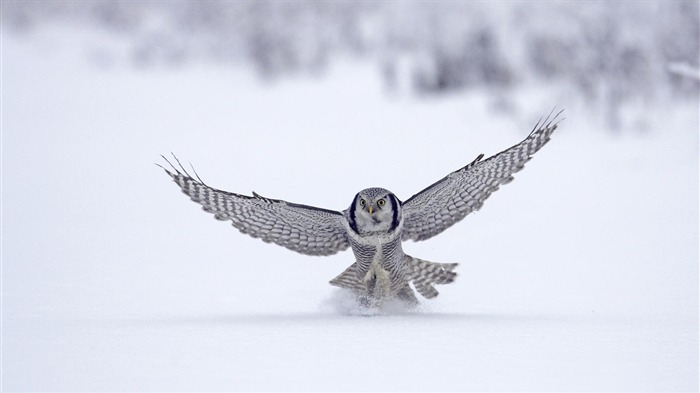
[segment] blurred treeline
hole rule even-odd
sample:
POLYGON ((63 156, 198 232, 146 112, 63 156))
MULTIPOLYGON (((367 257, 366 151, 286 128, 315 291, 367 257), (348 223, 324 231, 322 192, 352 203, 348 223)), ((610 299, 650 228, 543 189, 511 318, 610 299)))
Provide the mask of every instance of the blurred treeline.
POLYGON ((279 77, 301 73, 321 73, 337 58, 362 57, 375 61, 382 73, 387 89, 407 91, 411 94, 439 94, 456 90, 481 88, 503 96, 516 87, 546 84, 558 86, 560 90, 575 93, 582 101, 599 103, 610 111, 607 121, 617 127, 619 107, 629 102, 650 103, 672 99, 698 99, 700 76, 697 69, 700 53, 700 13, 698 0, 620 1, 382 1, 331 1, 309 0, 285 1, 20 1, 4 0, 1 21, 8 32, 25 33, 46 25, 81 25, 106 30, 127 38, 129 61, 138 66, 179 65, 203 60, 250 65, 263 77, 279 77))

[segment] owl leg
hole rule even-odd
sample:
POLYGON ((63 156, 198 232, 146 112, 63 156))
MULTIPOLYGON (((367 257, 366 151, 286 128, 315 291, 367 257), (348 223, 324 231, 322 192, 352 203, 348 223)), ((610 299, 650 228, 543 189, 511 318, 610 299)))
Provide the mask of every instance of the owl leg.
POLYGON ((378 297, 377 280, 376 276, 371 276, 366 284, 357 274, 357 263, 355 262, 339 275, 330 281, 330 284, 342 288, 348 289, 354 292, 357 296, 358 301, 360 305, 366 308, 371 308, 378 307, 380 304, 378 297))
POLYGON ((381 304, 380 298, 376 296, 375 289, 374 285, 364 293, 359 294, 358 299, 360 305, 365 308, 380 308, 381 304))

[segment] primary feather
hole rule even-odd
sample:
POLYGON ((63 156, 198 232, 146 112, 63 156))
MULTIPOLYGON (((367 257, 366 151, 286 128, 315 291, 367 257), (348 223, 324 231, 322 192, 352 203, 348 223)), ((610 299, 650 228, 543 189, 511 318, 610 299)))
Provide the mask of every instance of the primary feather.
POLYGON ((538 123, 525 140, 485 160, 482 154, 466 166, 448 175, 405 201, 403 205, 404 222, 403 239, 419 241, 433 237, 463 219, 469 214, 480 209, 487 198, 501 186, 513 181, 513 174, 521 170, 527 161, 550 140, 551 135, 557 127, 557 118, 561 111, 553 119, 538 123))
POLYGON ((217 220, 228 220, 241 232, 264 241, 273 243, 305 255, 331 255, 348 248, 350 244, 343 223, 343 213, 263 197, 255 193, 251 196, 242 195, 216 189, 208 186, 198 179, 194 179, 182 168, 178 169, 171 165, 173 170, 164 169, 180 187, 183 192, 195 202, 201 205, 203 210, 213 214, 217 220))

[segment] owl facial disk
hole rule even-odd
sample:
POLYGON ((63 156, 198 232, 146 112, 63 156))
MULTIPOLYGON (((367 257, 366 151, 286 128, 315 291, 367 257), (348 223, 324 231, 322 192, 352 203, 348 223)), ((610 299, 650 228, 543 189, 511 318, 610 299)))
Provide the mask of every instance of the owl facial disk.
POLYGON ((373 233, 393 230, 398 225, 400 205, 395 196, 384 189, 372 188, 373 189, 364 190, 357 195, 354 203, 349 210, 350 225, 353 230, 358 233, 373 233))
POLYGON ((368 214, 368 218, 376 225, 386 221, 390 218, 387 217, 388 211, 384 209, 386 206, 386 195, 385 197, 372 199, 367 199, 365 203, 365 207, 363 210, 368 214))
POLYGON ((362 209, 363 210, 369 213, 371 217, 373 213, 374 212, 378 211, 375 208, 375 202, 374 202, 370 199, 366 199, 362 197, 359 200, 359 204, 362 209))
POLYGON ((370 216, 372 216, 373 212, 378 212, 382 210, 385 205, 386 207, 386 200, 387 196, 385 196, 381 198, 368 204, 369 206, 368 213, 369 211, 370 216))

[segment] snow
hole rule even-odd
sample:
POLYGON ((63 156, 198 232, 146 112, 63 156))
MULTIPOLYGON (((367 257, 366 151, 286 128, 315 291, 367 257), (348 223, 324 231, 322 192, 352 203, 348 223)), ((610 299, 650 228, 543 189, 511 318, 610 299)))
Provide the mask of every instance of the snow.
POLYGON ((511 115, 493 111, 485 94, 474 92, 427 99, 384 93, 378 68, 354 59, 337 60, 324 78, 300 77, 263 84, 248 70, 212 65, 135 70, 124 66, 101 70, 84 62, 80 46, 58 35, 21 37, 5 34, 2 41, 2 390, 12 391, 419 390, 493 390, 698 391, 698 102, 680 101, 645 109, 654 121, 647 133, 611 136, 560 96, 550 100, 540 86, 516 92, 521 107, 511 115), (155 162, 171 151, 195 166, 204 180, 218 188, 343 210, 358 190, 381 185, 404 199, 483 153, 493 154, 521 140, 539 118, 556 106, 565 108, 564 119, 552 140, 516 177, 488 200, 483 209, 429 242, 403 244, 407 253, 436 262, 459 262, 457 282, 439 288, 441 295, 414 311, 390 312, 370 317, 349 313, 347 295, 326 283, 353 262, 349 251, 332 257, 306 257, 243 235, 215 220, 182 195, 155 162))

